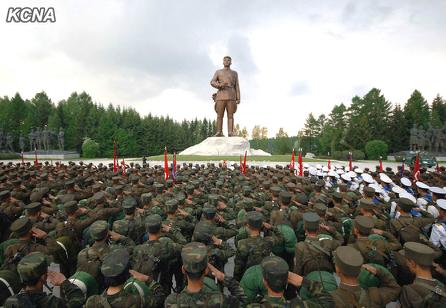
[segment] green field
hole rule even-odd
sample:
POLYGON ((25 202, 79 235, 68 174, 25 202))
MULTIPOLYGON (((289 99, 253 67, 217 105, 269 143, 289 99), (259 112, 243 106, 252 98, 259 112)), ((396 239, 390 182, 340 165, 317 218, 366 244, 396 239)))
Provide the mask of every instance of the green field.
MULTIPOLYGON (((230 161, 234 161, 238 162, 241 158, 238 156, 209 156, 187 155, 177 155, 177 161, 225 161, 223 160, 230 161)), ((274 155, 270 156, 247 156, 247 161, 253 162, 256 161, 262 161, 285 162, 290 162, 291 158, 291 155, 274 155)), ((146 157, 148 161, 164 161, 164 155, 158 155, 156 156, 152 156, 146 157)), ((303 162, 326 162, 326 160, 320 159, 315 159, 303 158, 303 162)), ((168 160, 171 161, 173 160, 173 155, 169 154, 168 156, 168 160)), ((297 165, 297 154, 295 160, 297 165)), ((141 158, 136 160, 143 160, 141 158)))

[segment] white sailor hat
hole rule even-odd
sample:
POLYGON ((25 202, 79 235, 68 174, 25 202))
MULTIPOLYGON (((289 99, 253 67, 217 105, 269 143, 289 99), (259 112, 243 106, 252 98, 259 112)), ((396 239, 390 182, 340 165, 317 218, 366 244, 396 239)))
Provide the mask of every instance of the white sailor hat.
POLYGON ((392 181, 388 175, 384 173, 380 173, 379 176, 381 181, 383 181, 383 182, 388 184, 392 183, 392 181))
POLYGON ((437 194, 444 195, 446 194, 446 190, 442 189, 444 188, 436 187, 430 187, 429 190, 433 193, 437 194))
POLYGON ((316 167, 316 169, 320 170, 321 168, 322 170, 322 166, 319 164, 317 164, 316 167))
POLYGON ((322 171, 321 170, 317 170, 316 175, 316 176, 321 177, 325 176, 324 175, 322 171))
POLYGON ((375 183, 375 181, 371 175, 367 173, 362 173, 361 176, 364 181, 369 184, 375 183))
POLYGON ((437 199, 436 202, 437 206, 446 211, 446 200, 444 199, 437 199))
POLYGON ((303 163, 303 168, 308 168, 311 166, 307 163, 303 163))
POLYGON ((323 166, 322 169, 323 172, 328 172, 329 170, 327 166, 323 166))
POLYGON ((363 172, 364 171, 360 168, 356 168, 355 167, 354 172, 358 174, 362 174, 363 172))
POLYGON ((346 174, 348 174, 350 178, 354 178, 358 175, 353 171, 350 171, 346 174))
POLYGON ((331 177, 339 178, 337 177, 339 177, 337 173, 333 170, 330 170, 327 175, 331 177))
POLYGON ((384 191, 381 186, 375 183, 371 184, 368 186, 371 187, 375 189, 375 193, 378 194, 380 194, 384 192, 384 191))
POLYGON ((342 175, 341 173, 341 178, 346 181, 351 181, 351 179, 349 175, 345 173, 343 173, 342 175))
POLYGON ((417 187, 421 189, 427 189, 425 190, 429 189, 429 186, 422 182, 418 181, 417 180, 416 185, 417 187))
POLYGON ((310 175, 315 176, 317 174, 317 170, 315 168, 311 167, 309 169, 309 173, 310 175))
POLYGON ((340 169, 337 169, 336 172, 337 174, 341 175, 345 173, 344 170, 340 169))
POLYGON ((402 177, 400 180, 401 184, 407 187, 411 187, 412 183, 407 177, 402 177))
POLYGON ((397 194, 402 194, 400 193, 405 192, 405 190, 400 187, 396 185, 392 187, 392 192, 393 192, 397 194))
POLYGON ((407 192, 401 192, 403 193, 399 194, 399 198, 406 198, 410 200, 415 204, 416 204, 416 200, 417 201, 415 197, 411 194, 407 192))

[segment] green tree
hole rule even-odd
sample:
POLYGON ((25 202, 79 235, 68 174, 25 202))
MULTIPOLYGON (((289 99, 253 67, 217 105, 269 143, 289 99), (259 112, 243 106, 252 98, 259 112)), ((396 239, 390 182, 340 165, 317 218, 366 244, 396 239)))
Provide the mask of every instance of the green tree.
POLYGON ((365 151, 368 159, 371 159, 376 160, 381 158, 385 159, 387 158, 388 148, 388 146, 384 141, 380 140, 374 140, 367 142, 365 146, 365 151))
POLYGON ((443 127, 445 122, 446 122, 446 104, 442 98, 438 93, 432 103, 431 116, 431 126, 435 128, 439 128, 443 127))
POLYGON ((82 146, 82 156, 86 158, 96 158, 99 152, 99 144, 92 139, 87 137, 87 138, 84 139, 82 146))
POLYGON ((426 129, 428 127, 430 115, 429 112, 429 107, 427 102, 419 91, 415 90, 409 99, 404 107, 404 112, 408 127, 409 128, 413 127, 414 124, 418 127, 422 127, 426 129))

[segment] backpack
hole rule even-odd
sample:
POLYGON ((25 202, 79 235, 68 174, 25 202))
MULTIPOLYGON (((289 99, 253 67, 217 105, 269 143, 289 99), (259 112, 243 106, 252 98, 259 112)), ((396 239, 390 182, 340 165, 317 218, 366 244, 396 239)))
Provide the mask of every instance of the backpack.
POLYGON ((135 246, 132 256, 131 264, 131 268, 137 271, 146 275, 152 276, 155 281, 159 277, 153 277, 154 273, 157 276, 159 273, 160 256, 163 255, 163 246, 159 240, 157 241, 150 241, 140 245, 135 246))
POLYGON ((260 241, 258 240, 257 239, 256 243, 252 243, 248 244, 248 256, 245 269, 246 268, 248 268, 254 265, 256 265, 260 264, 264 257, 268 256, 271 254, 272 250, 272 243, 267 240, 264 238, 259 237, 260 241))
POLYGON ((17 294, 8 298, 5 302, 3 307, 8 308, 37 308, 37 307, 31 300, 29 296, 26 292, 21 292, 17 294))
POLYGON ((306 245, 308 254, 304 254, 303 265, 303 271, 302 275, 305 276, 313 271, 322 271, 333 272, 333 266, 331 260, 331 253, 327 251, 321 246, 319 242, 308 240, 303 241, 306 245))
POLYGON ((420 229, 413 224, 414 220, 413 216, 411 220, 412 221, 403 223, 401 220, 397 219, 393 221, 393 224, 396 229, 397 230, 399 239, 402 245, 407 242, 419 242, 420 240, 421 232, 420 234, 420 229))
MULTIPOLYGON (((96 279, 103 276, 100 270, 105 254, 99 251, 94 247, 88 247, 86 248, 85 249, 85 261, 78 257, 78 262, 77 271, 81 271, 89 273, 92 276, 96 279)), ((80 254, 80 256, 82 252, 81 250, 80 254)))
POLYGON ((446 294, 445 290, 441 288, 441 286, 437 284, 438 285, 434 287, 426 283, 425 283, 418 281, 414 283, 425 288, 426 289, 430 290, 431 292, 423 298, 423 307, 432 308, 442 307, 446 307, 446 294))

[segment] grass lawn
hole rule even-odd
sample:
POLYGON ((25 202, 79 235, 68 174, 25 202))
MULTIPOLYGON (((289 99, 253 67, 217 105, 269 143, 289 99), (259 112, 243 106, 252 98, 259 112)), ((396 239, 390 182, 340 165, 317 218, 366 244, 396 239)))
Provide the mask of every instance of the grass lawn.
MULTIPOLYGON (((231 161, 239 161, 241 157, 237 156, 209 156, 187 155, 177 155, 177 161, 224 161, 222 160, 231 161)), ((247 155, 247 161, 262 161, 285 162, 290 162, 291 159, 291 155, 283 155, 261 156, 251 156, 247 155)), ((158 155, 156 156, 152 156, 146 157, 148 161, 164 161, 164 155, 158 155)), ((303 158, 303 162, 326 162, 326 160, 320 159, 315 159, 303 158)), ((169 161, 173 161, 173 155, 169 154, 168 157, 169 161)), ((297 165, 297 154, 295 160, 297 165)), ((143 160, 140 158, 136 160, 143 160)))

